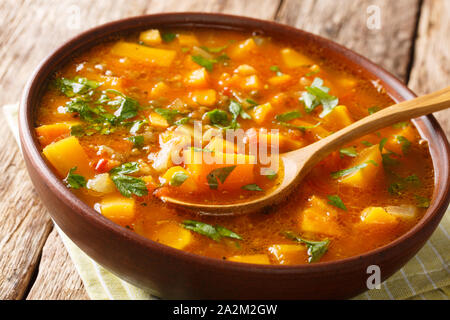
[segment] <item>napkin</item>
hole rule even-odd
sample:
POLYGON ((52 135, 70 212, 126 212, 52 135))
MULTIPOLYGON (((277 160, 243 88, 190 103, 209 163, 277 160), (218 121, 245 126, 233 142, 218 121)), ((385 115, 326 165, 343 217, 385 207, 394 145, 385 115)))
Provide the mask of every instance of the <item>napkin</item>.
MULTIPOLYGON (((382 283, 380 289, 371 289, 353 298, 358 300, 389 299, 448 300, 450 293, 450 273, 449 269, 450 253, 450 207, 447 211, 438 227, 422 249, 401 269, 382 283)), ((55 224, 56 229, 60 236, 81 278, 89 297, 96 300, 143 300, 158 299, 148 292, 130 284, 114 275, 91 259, 66 236, 59 227, 55 224)), ((3 106, 3 111, 8 124, 18 144, 18 104, 3 106)))

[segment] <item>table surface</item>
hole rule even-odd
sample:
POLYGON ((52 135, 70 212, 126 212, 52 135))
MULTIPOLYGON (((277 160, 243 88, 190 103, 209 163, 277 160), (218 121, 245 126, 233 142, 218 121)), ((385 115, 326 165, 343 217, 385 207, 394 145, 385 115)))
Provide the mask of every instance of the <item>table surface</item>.
MULTIPOLYGON (((114 1, 68 0, 0 0, 0 105, 17 102, 26 81, 40 60, 63 42, 81 31, 106 22, 126 17, 159 12, 188 11, 220 12, 278 21, 324 36, 356 51, 384 67, 403 81, 419 95, 450 86, 450 0, 316 0, 118 0, 114 1)), ((81 281, 54 227, 46 210, 35 192, 27 174, 22 158, 4 119, 0 118, 0 177, 0 299, 89 299, 81 281)), ((435 115, 450 137, 450 109, 435 115)))

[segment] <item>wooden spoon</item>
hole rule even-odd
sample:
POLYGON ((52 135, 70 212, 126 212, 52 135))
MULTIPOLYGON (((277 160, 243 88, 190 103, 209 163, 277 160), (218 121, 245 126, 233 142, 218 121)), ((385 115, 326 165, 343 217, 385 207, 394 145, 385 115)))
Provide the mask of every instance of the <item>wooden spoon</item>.
POLYGON ((286 198, 316 164, 343 145, 372 132, 400 122, 441 110, 450 107, 450 86, 439 91, 407 101, 402 102, 381 110, 358 121, 332 134, 327 137, 305 147, 286 153, 280 154, 284 169, 284 176, 278 187, 266 192, 262 197, 244 202, 217 205, 186 202, 166 196, 161 197, 162 200, 185 209, 202 214, 223 215, 233 215, 254 212, 266 207, 279 203, 286 198))

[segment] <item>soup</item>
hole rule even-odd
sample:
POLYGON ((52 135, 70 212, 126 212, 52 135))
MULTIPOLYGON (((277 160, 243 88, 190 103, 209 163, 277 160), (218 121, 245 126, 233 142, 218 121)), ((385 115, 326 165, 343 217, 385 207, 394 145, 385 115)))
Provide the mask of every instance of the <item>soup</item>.
POLYGON ((259 197, 279 183, 283 176, 283 169, 278 160, 278 154, 307 146, 356 121, 394 103, 378 83, 364 78, 356 71, 343 65, 318 48, 251 33, 200 28, 177 30, 148 30, 116 40, 106 41, 75 57, 53 76, 37 110, 36 132, 44 156, 54 171, 76 195, 102 215, 120 225, 157 242, 182 250, 214 258, 245 263, 292 265, 336 260, 360 254, 389 243, 413 227, 428 208, 433 190, 434 173, 426 140, 422 140, 411 122, 403 122, 365 136, 333 152, 315 167, 286 201, 275 207, 243 216, 211 216, 183 211, 160 201, 165 196, 206 204, 228 204, 259 197))

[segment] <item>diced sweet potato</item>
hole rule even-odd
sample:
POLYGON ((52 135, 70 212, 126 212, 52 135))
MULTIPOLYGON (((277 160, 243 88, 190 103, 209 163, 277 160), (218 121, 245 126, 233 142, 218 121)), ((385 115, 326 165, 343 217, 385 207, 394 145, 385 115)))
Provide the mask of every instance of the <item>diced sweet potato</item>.
POLYGON ((193 87, 200 88, 208 86, 208 84, 209 76, 205 68, 201 68, 193 71, 186 76, 185 81, 184 81, 186 85, 193 87))
POLYGON ((365 209, 364 209, 362 213, 361 214, 361 221, 366 224, 385 224, 394 225, 398 222, 396 218, 391 214, 381 207, 369 207, 365 209))
POLYGON ((245 263, 258 264, 270 264, 270 262, 269 257, 265 254, 255 254, 253 255, 239 255, 233 256, 228 258, 229 261, 245 263))
POLYGON ((94 170, 90 167, 89 158, 76 137, 70 135, 70 137, 63 139, 46 146, 43 150, 43 154, 47 159, 55 168, 60 175, 64 177, 66 176, 71 168, 77 167, 76 173, 82 175, 86 178, 94 177, 94 170))
POLYGON ((153 112, 149 115, 149 119, 152 126, 160 128, 166 128, 170 125, 169 124, 165 118, 159 114, 155 112, 153 112))
POLYGON ((148 45, 156 45, 161 44, 162 41, 161 36, 159 30, 155 29, 149 29, 151 30, 144 31, 140 33, 139 40, 148 45))
POLYGON ((348 110, 346 106, 342 105, 338 105, 329 113, 323 118, 324 123, 334 130, 338 130, 347 126, 353 123, 353 121, 348 110))
POLYGON ((163 49, 146 47, 138 44, 119 41, 112 47, 111 52, 116 55, 126 57, 148 63, 163 67, 167 67, 171 65, 176 55, 176 51, 172 50, 163 49))
POLYGON ((192 239, 192 235, 190 231, 185 229, 174 222, 166 222, 164 221, 157 226, 152 236, 152 239, 158 242, 177 249, 183 249, 191 243, 192 239))
POLYGON ((255 122, 259 124, 263 124, 268 118, 274 116, 275 112, 275 111, 270 102, 267 102, 267 103, 259 105, 255 107, 250 111, 249 112, 255 122))
POLYGON ((408 142, 411 143, 415 140, 415 133, 414 128, 410 125, 409 125, 396 134, 389 138, 384 146, 384 148, 388 151, 392 151, 398 154, 403 154, 403 150, 408 142), (401 138, 399 137, 404 137, 407 141, 401 138))
POLYGON ((256 69, 251 66, 247 64, 243 64, 239 66, 234 70, 234 74, 235 73, 241 76, 247 76, 251 75, 256 74, 256 69))
POLYGON ((276 76, 272 77, 268 79, 268 83, 274 86, 280 86, 289 83, 292 79, 292 77, 291 76, 287 74, 282 74, 284 75, 276 76))
POLYGON ((154 99, 160 98, 161 97, 165 95, 170 89, 170 88, 166 83, 161 81, 156 84, 155 85, 151 90, 150 93, 150 97, 154 99))
POLYGON ((204 90, 198 90, 194 91, 189 94, 190 99, 195 103, 205 106, 213 106, 217 101, 217 95, 215 90, 211 89, 208 89, 204 90))
POLYGON ((187 47, 198 46, 199 44, 199 42, 196 36, 192 34, 179 34, 177 38, 179 43, 182 47, 187 47))
POLYGON ((180 166, 175 166, 168 169, 165 174, 161 177, 161 181, 166 185, 175 187, 179 190, 185 192, 192 192, 197 190, 198 189, 196 184, 190 173, 182 167, 180 166), (173 179, 175 175, 180 174, 178 173, 182 173, 188 176, 188 177, 185 181, 178 185, 177 184, 173 179))
POLYGON ((44 147, 51 143, 66 137, 70 136, 71 127, 80 123, 81 122, 75 122, 54 123, 56 124, 43 125, 35 129, 40 143, 42 147, 44 147))
POLYGON ((305 210, 301 214, 300 225, 301 231, 306 232, 324 234, 330 236, 338 236, 342 234, 342 230, 337 220, 338 218, 338 214, 336 210, 324 200, 314 195, 309 201, 311 206, 305 210))
POLYGON ((252 37, 248 39, 239 43, 233 48, 232 49, 229 54, 232 59, 239 59, 250 58, 252 54, 253 54, 258 51, 258 47, 252 37))
POLYGON ((354 167, 366 163, 368 164, 364 167, 359 169, 353 173, 344 176, 340 179, 340 183, 359 188, 364 188, 368 186, 372 183, 374 179, 382 168, 382 161, 381 154, 379 150, 379 145, 375 145, 370 147, 363 150, 359 155, 352 163, 349 167, 354 167), (373 164, 374 161, 377 165, 373 164))
POLYGON ((314 64, 314 63, 311 59, 300 53, 292 49, 288 48, 285 48, 281 50, 281 54, 284 62, 287 67, 291 68, 303 66, 306 66, 314 64))
POLYGON ((295 244, 280 244, 278 245, 273 245, 268 248, 268 250, 274 261, 278 262, 280 264, 291 264, 299 261, 303 257, 307 258, 307 251, 306 246, 299 245, 295 244))
POLYGON ((109 196, 102 199, 100 205, 101 214, 112 221, 123 226, 125 226, 133 222, 135 215, 135 200, 132 198, 127 198, 120 195, 116 195, 112 196, 109 196))
POLYGON ((339 77, 336 81, 338 85, 344 89, 350 89, 356 86, 357 82, 358 81, 354 78, 348 77, 339 77))
POLYGON ((184 162, 187 169, 191 174, 200 189, 208 189, 209 185, 207 177, 213 170, 221 168, 235 166, 235 167, 227 177, 223 183, 219 182, 218 190, 235 190, 240 188, 245 185, 250 184, 255 182, 255 178, 254 171, 256 160, 254 156, 241 154, 212 153, 210 152, 200 152, 193 149, 187 149, 183 151, 184 162))

